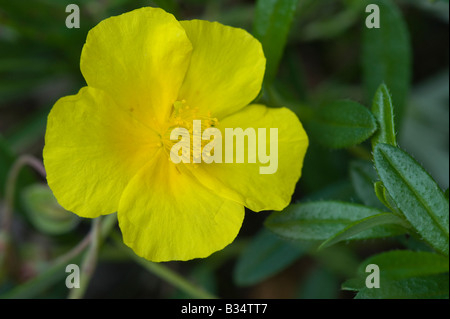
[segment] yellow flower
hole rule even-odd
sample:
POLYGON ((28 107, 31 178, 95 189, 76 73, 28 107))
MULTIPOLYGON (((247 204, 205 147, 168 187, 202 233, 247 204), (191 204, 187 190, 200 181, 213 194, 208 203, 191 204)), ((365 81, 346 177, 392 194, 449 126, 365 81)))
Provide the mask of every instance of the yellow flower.
POLYGON ((200 20, 178 21, 171 15, 160 9, 142 8, 101 22, 89 32, 81 54, 81 71, 87 83, 76 95, 64 97, 58 100, 49 114, 43 154, 48 183, 58 201, 64 208, 84 217, 92 218, 116 212, 125 243, 139 255, 153 261, 186 260, 207 256, 231 243, 239 232, 244 216, 244 206, 254 211, 269 210, 281 210, 289 204, 296 183, 300 176, 308 139, 297 117, 287 108, 272 109, 261 105, 248 105, 260 92, 265 68, 265 60, 261 44, 244 30, 200 20), (278 128, 278 168, 275 174, 259 174, 260 163, 173 163, 169 158, 170 148, 176 142, 169 140, 170 129, 177 126, 186 127, 195 120, 199 120, 222 131, 226 128, 278 128))

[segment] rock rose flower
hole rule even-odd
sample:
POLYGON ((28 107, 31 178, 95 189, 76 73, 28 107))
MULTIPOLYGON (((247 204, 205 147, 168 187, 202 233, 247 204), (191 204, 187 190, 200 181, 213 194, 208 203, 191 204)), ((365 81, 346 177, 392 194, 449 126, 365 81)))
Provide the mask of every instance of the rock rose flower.
POLYGON ((77 94, 59 99, 49 114, 43 154, 48 183, 59 203, 65 208, 82 217, 92 218, 116 212, 125 243, 139 255, 153 261, 186 260, 207 256, 231 243, 239 232, 244 216, 244 206, 254 211, 269 210, 281 210, 289 204, 296 183, 300 177, 308 140, 300 122, 292 112, 285 108, 271 108, 251 103, 260 91, 265 69, 265 57, 260 43, 244 30, 201 20, 179 21, 161 9, 144 8, 103 20, 89 32, 81 54, 81 71, 87 83, 77 94), (274 174, 260 174, 261 163, 174 163, 169 156, 171 148, 176 142, 169 138, 173 127, 191 128, 193 120, 201 120, 202 128, 215 127, 222 132, 227 128, 278 128, 278 167, 274 174))

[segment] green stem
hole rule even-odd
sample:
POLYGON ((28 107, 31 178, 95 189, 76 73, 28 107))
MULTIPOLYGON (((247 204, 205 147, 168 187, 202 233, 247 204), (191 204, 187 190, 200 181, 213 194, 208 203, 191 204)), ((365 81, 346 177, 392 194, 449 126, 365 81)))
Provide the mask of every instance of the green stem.
POLYGON ((22 155, 14 162, 9 172, 6 180, 5 191, 5 199, 2 228, 3 232, 9 233, 12 221, 12 217, 13 211, 15 190, 17 182, 18 177, 21 170, 24 166, 28 165, 32 167, 44 177, 46 176, 45 170, 42 163, 37 159, 29 155, 22 155))
POLYGON ((120 237, 117 233, 113 233, 112 237, 120 249, 129 256, 135 261, 143 267, 158 277, 168 282, 182 291, 186 293, 195 298, 202 299, 216 299, 217 297, 208 292, 201 288, 194 285, 178 274, 170 269, 166 267, 162 264, 148 261, 138 256, 132 251, 123 245, 122 241, 120 237))
POLYGON ((92 233, 88 233, 80 242, 73 248, 70 251, 59 257, 52 263, 55 265, 60 265, 69 264, 72 259, 73 259, 82 253, 89 245, 91 241, 92 235, 92 233))
MULTIPOLYGON (((80 277, 80 288, 75 288, 70 291, 68 298, 71 299, 79 299, 83 297, 86 291, 93 274, 97 265, 98 253, 103 242, 116 224, 117 220, 116 214, 111 214, 105 217, 98 217, 93 220, 90 233, 86 237, 78 246, 83 246, 86 239, 88 244, 90 244, 89 248, 82 262, 80 277)), ((68 253, 68 255, 76 254, 81 252, 77 252, 77 246, 73 251, 68 253)))
MULTIPOLYGON (((91 242, 92 236, 92 232, 89 232, 77 245, 68 252, 51 262, 46 269, 37 276, 30 280, 22 284, 15 287, 9 291, 0 295, 0 299, 14 298, 15 299, 34 298, 38 298, 40 294, 58 282, 63 278, 65 267, 69 264, 82 262, 80 254, 84 252, 91 242)), ((110 214, 110 215, 103 217, 99 233, 100 233, 99 246, 101 245, 116 224, 117 219, 115 214, 110 214)))
MULTIPOLYGON (((66 264, 74 258, 76 257, 84 251, 86 247, 88 247, 91 242, 93 233, 92 231, 87 234, 83 240, 79 243, 71 250, 65 254, 57 258, 52 264, 66 264)), ((99 236, 100 234, 99 243, 100 247, 105 239, 109 234, 115 225, 117 221, 116 214, 111 214, 104 217, 101 223, 100 227, 99 236)))
POLYGON ((5 188, 5 198, 3 208, 2 224, 0 230, 0 276, 5 273, 13 273, 16 268, 14 254, 11 243, 11 229, 14 207, 14 201, 16 186, 19 174, 22 168, 27 165, 32 167, 44 177, 46 176, 45 170, 42 163, 37 159, 29 155, 22 155, 14 162, 7 176, 5 188))
POLYGON ((80 287, 71 290, 68 297, 70 299, 78 299, 82 298, 86 291, 88 286, 96 267, 97 263, 97 259, 99 247, 100 227, 101 217, 93 219, 90 235, 90 246, 82 262, 80 277, 80 287))

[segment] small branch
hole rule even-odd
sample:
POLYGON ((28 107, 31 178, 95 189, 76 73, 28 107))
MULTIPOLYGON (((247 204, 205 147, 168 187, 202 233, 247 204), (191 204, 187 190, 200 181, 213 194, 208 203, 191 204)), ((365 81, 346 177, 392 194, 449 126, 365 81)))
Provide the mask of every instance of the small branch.
POLYGON ((151 262, 145 259, 138 256, 131 250, 124 246, 122 242, 117 233, 113 233, 112 237, 118 247, 135 261, 143 267, 158 277, 168 282, 177 288, 195 298, 202 299, 216 299, 217 297, 206 291, 200 287, 196 286, 178 274, 167 267, 160 263, 151 262))
POLYGON ((62 264, 66 264, 85 250, 89 245, 91 241, 92 236, 92 232, 89 232, 77 245, 68 252, 61 256, 56 259, 53 263, 58 265, 62 264))
POLYGON ((21 170, 24 166, 28 165, 35 169, 41 176, 45 177, 46 175, 45 169, 42 163, 37 159, 32 156, 28 155, 22 155, 14 162, 9 172, 6 180, 5 191, 5 199, 3 216, 2 221, 2 230, 7 233, 9 233, 11 227, 15 192, 18 177, 21 170))
MULTIPOLYGON (((78 256, 84 252, 91 242, 92 238, 92 231, 90 231, 75 247, 63 255, 55 259, 55 260, 48 264, 47 268, 37 275, 37 276, 26 282, 13 288, 5 293, 0 294, 0 299, 7 298, 38 298, 40 293, 49 288, 56 283, 58 277, 64 270, 67 264, 75 263, 79 261, 78 256)), ((99 232, 100 234, 99 243, 100 247, 102 243, 110 233, 117 221, 116 214, 110 214, 110 215, 103 217, 99 232)))
POLYGON ((81 268, 80 279, 80 287, 75 289, 71 290, 68 297, 70 299, 78 299, 82 298, 86 291, 88 286, 96 267, 99 248, 100 234, 100 227, 101 217, 98 217, 93 220, 92 225, 91 231, 89 235, 90 242, 90 246, 83 260, 81 268))
MULTIPOLYGON (((93 232, 91 228, 91 231, 71 250, 63 255, 54 260, 53 264, 65 264, 77 256, 85 250, 90 244, 93 237, 93 232)), ((109 234, 117 222, 116 214, 111 214, 102 218, 102 220, 99 232, 99 242, 98 244, 100 247, 102 243, 109 234)))
POLYGON ((3 269, 8 272, 12 272, 14 267, 12 260, 14 255, 11 244, 11 230, 14 207, 14 200, 18 176, 22 168, 27 165, 35 169, 41 176, 45 177, 46 175, 45 169, 42 162, 30 155, 22 155, 14 162, 8 173, 5 188, 5 197, 1 222, 2 222, 0 230, 0 252, 4 255, 0 259, 0 273, 3 269))
POLYGON ((90 244, 89 249, 86 253, 82 262, 80 277, 80 288, 75 288, 70 291, 68 298, 71 299, 79 299, 83 297, 86 291, 93 274, 97 265, 97 259, 99 250, 104 241, 116 224, 117 220, 116 214, 111 214, 104 217, 98 217, 93 220, 90 233, 73 249, 68 253, 60 258, 59 260, 69 260, 80 253, 90 244))

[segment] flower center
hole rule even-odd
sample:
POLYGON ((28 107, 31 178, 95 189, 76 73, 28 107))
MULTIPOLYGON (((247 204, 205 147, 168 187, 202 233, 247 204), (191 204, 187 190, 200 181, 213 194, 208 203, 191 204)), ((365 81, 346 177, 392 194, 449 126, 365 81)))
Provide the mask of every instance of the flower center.
POLYGON ((188 105, 185 100, 174 102, 172 112, 164 132, 161 136, 161 143, 168 157, 173 150, 174 145, 181 143, 181 147, 176 148, 179 156, 183 156, 187 153, 183 153, 183 148, 189 148, 189 158, 183 158, 183 162, 196 163, 200 162, 199 159, 194 160, 195 152, 194 153, 195 141, 201 141, 201 145, 197 145, 202 149, 210 141, 202 139, 202 134, 207 128, 214 127, 218 124, 217 118, 212 118, 210 112, 202 112, 197 108, 193 108, 188 105))

